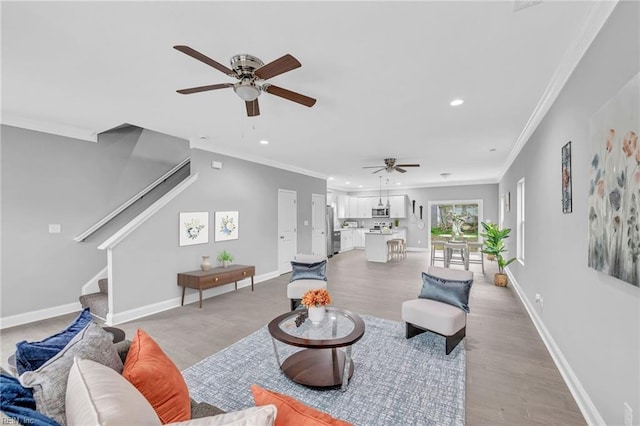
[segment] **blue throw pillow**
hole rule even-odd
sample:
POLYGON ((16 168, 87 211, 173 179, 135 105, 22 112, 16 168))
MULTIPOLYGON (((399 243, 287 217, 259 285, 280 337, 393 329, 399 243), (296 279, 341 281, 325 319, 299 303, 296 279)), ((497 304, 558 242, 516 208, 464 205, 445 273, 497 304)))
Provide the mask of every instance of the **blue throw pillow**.
POLYGON ((423 284, 419 298, 431 299, 452 305, 464 310, 468 313, 470 310, 468 304, 471 286, 474 280, 462 281, 448 280, 430 275, 423 272, 422 275, 423 284))
POLYGON ((292 268, 292 273, 291 277, 290 282, 303 279, 322 280, 327 281, 325 274, 326 270, 326 260, 322 260, 324 261, 313 263, 302 263, 293 261, 291 262, 292 268))
POLYGON ((31 342, 23 341, 16 344, 16 370, 20 376, 27 371, 35 371, 64 348, 72 339, 92 321, 92 317, 87 307, 78 316, 69 326, 60 332, 43 340, 36 342, 31 342))
POLYGON ((17 378, 4 374, 0 374, 0 410, 9 417, 24 425, 46 426, 59 425, 54 420, 44 415, 36 410, 36 404, 31 389, 22 387, 17 378))

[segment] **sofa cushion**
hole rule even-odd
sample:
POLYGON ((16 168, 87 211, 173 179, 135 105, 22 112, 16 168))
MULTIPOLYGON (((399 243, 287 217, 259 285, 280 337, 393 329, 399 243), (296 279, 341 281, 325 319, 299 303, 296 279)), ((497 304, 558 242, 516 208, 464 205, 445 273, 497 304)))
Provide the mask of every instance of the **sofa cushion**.
POLYGON ((306 263, 291 261, 292 269, 292 274, 290 280, 292 282, 298 280, 306 279, 311 280, 322 280, 326 281, 326 260, 321 260, 323 261, 312 263, 306 263))
POLYGON ((191 416, 189 392, 187 386, 181 373, 172 361, 164 353, 154 340, 142 330, 138 329, 133 339, 124 365, 123 376, 128 380, 143 394, 153 407, 163 424, 189 420, 191 416))
POLYGON ((430 330, 445 336, 451 336, 466 326, 466 313, 457 307, 431 299, 421 299, 419 298, 403 302, 401 309, 402 320, 409 323, 424 329, 430 330))
POLYGON ((20 424, 40 426, 44 426, 59 425, 54 420, 37 411, 35 401, 31 389, 24 388, 16 378, 4 373, 0 375, 0 410, 7 418, 3 418, 0 424, 20 424))
POLYGON ((69 373, 66 396, 66 418, 68 426, 99 425, 103 426, 136 425, 161 425, 161 422, 152 406, 146 399, 130 382, 110 368, 89 360, 81 359, 76 357, 69 373))
POLYGON ((256 405, 274 404, 277 408, 278 414, 275 422, 275 426, 350 426, 350 423, 334 418, 328 414, 315 409, 306 405, 292 397, 265 389, 253 383, 251 389, 256 405))
POLYGON ((419 297, 420 298, 435 300, 455 306, 463 310, 468 313, 470 310, 468 304, 470 291, 473 279, 465 281, 450 280, 430 275, 423 272, 422 275, 423 285, 419 297))
POLYGON ((16 344, 16 351, 15 355, 16 361, 16 369, 19 375, 23 374, 26 371, 34 371, 40 367, 64 348, 92 319, 89 308, 86 308, 63 330, 40 341, 32 342, 22 341, 16 344))
POLYGON ((294 281, 290 282, 287 286, 287 297, 290 299, 302 299, 303 296, 307 291, 322 288, 327 288, 327 283, 326 281, 311 279, 301 279, 294 281))
POLYGON ((122 363, 115 349, 110 335, 94 322, 90 323, 81 331, 56 355, 35 371, 27 371, 18 378, 23 386, 32 388, 38 411, 52 418, 61 424, 65 424, 65 398, 68 375, 73 363, 74 357, 92 360, 109 367, 119 373, 122 371, 122 363))

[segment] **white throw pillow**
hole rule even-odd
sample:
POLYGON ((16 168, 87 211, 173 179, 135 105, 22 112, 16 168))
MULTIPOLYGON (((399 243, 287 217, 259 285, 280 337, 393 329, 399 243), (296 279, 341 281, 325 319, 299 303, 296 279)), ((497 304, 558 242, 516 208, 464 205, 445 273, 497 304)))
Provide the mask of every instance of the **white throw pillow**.
POLYGON ((171 426, 273 426, 276 418, 277 410, 276 405, 270 404, 262 406, 253 407, 238 411, 221 414, 209 417, 194 419, 183 422, 170 423, 171 426))
POLYGON ((66 396, 66 415, 67 425, 72 426, 99 425, 104 426, 119 425, 161 425, 161 422, 152 406, 138 390, 122 376, 112 369, 92 361, 76 357, 69 373, 66 396))

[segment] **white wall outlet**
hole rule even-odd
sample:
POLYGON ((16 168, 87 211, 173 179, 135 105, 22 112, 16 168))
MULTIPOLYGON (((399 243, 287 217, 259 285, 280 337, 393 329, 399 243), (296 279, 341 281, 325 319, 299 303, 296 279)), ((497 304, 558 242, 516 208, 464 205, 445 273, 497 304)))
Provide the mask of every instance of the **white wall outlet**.
POLYGON ((624 406, 624 425, 627 426, 633 426, 633 414, 632 409, 625 401, 624 406))
POLYGON ((48 232, 51 233, 60 233, 61 231, 61 225, 59 224, 49 224, 48 227, 48 232))
POLYGON ((214 169, 221 170, 223 166, 222 162, 218 161, 212 161, 211 166, 214 169))
POLYGON ((304 221, 304 226, 308 226, 309 225, 309 221, 307 220, 304 221))
POLYGON ((540 302, 542 298, 541 294, 537 293, 535 297, 535 301, 538 302, 540 302))

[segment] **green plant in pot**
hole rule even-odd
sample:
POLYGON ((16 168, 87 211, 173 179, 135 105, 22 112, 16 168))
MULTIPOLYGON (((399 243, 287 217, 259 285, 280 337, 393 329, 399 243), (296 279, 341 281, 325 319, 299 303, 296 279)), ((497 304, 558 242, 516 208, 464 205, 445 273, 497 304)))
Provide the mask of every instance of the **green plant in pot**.
POLYGON ((508 251, 504 243, 504 239, 508 238, 511 231, 511 228, 506 228, 500 229, 496 224, 481 222, 485 232, 481 234, 484 238, 484 249, 481 251, 487 255, 488 259, 497 261, 498 267, 498 273, 495 274, 494 279, 494 284, 497 286, 506 287, 508 282, 507 276, 504 272, 504 268, 517 259, 515 258, 506 259, 503 255, 508 251))
POLYGON ((217 257, 217 261, 221 263, 223 267, 227 267, 229 263, 233 261, 233 257, 228 251, 224 250, 220 252, 219 252, 217 257))

